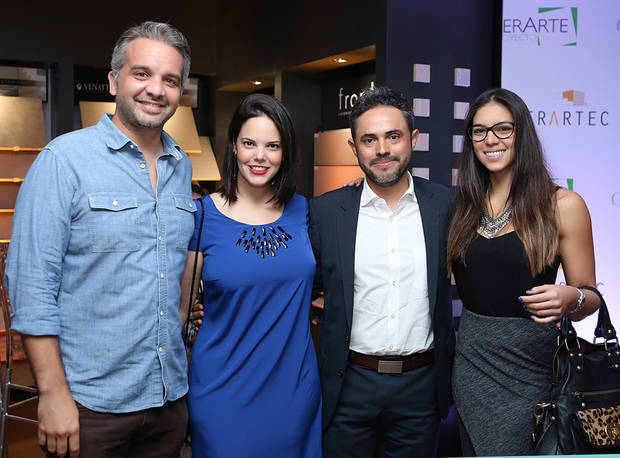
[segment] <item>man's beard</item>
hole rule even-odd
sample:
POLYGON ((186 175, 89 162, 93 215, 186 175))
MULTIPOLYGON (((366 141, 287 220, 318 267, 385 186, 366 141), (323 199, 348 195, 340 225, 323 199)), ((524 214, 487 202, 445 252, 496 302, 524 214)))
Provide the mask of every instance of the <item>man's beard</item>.
POLYGON ((393 172, 381 175, 377 175, 372 171, 371 167, 374 163, 388 159, 391 160, 399 161, 398 157, 388 156, 373 159, 368 166, 367 166, 360 161, 358 156, 358 163, 368 179, 379 186, 388 187, 398 182, 403 176, 407 170, 409 160, 401 162, 399 162, 399 167, 393 172))
POLYGON ((136 114, 137 106, 126 103, 123 99, 116 97, 116 109, 120 115, 120 117, 125 123, 141 129, 162 129, 164 125, 175 112, 169 113, 162 112, 163 117, 156 118, 152 120, 140 120, 136 114))

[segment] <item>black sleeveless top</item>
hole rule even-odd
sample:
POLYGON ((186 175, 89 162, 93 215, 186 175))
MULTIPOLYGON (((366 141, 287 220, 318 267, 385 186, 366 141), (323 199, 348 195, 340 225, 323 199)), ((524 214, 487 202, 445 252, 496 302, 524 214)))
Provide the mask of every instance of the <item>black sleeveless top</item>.
POLYGON ((514 230, 495 238, 488 239, 478 234, 471 243, 465 256, 466 266, 461 261, 454 263, 454 274, 458 290, 464 306, 470 311, 482 315, 504 317, 529 317, 531 314, 523 309, 523 304, 517 300, 519 296, 525 295, 526 291, 538 285, 555 283, 558 268, 560 264, 560 256, 556 258, 553 265, 549 266, 540 274, 533 278, 531 274, 529 261, 522 242, 514 230))

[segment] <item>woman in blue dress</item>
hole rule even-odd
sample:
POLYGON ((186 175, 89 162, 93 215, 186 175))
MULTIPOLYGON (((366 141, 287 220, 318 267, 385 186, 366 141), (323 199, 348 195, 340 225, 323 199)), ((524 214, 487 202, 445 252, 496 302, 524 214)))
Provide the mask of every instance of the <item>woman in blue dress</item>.
POLYGON ((235 111, 230 125, 223 169, 223 186, 218 192, 202 198, 204 217, 199 247, 197 243, 200 224, 200 204, 196 213, 196 230, 191 242, 186 271, 183 281, 182 316, 186 316, 196 251, 200 251, 196 273, 201 273, 204 287, 204 319, 193 347, 190 365, 188 398, 193 457, 321 457, 321 398, 317 363, 309 326, 309 311, 315 262, 307 233, 308 205, 306 199, 295 193, 296 142, 292 122, 286 108, 275 98, 260 94, 252 94, 244 99, 235 111))

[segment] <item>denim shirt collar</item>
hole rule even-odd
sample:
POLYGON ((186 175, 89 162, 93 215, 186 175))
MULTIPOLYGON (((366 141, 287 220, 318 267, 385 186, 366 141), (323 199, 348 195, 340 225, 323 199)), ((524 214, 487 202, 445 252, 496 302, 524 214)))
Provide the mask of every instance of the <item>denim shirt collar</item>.
MULTIPOLYGON (((117 126, 112 121, 113 114, 104 114, 98 122, 96 126, 103 138, 107 146, 111 149, 117 151, 122 149, 129 144, 136 144, 119 130, 117 126)), ((172 138, 169 134, 162 130, 161 137, 163 145, 163 151, 162 155, 172 155, 176 160, 181 160, 183 156, 181 152, 181 148, 172 138)))

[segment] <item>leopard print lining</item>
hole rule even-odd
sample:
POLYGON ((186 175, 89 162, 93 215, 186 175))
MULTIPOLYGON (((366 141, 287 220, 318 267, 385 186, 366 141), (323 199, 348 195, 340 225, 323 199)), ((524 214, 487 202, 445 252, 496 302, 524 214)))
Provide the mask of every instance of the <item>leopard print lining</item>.
POLYGON ((577 415, 581 422, 583 429, 592 445, 602 447, 616 445, 620 445, 620 405, 618 406, 603 408, 596 408, 577 411, 577 415))

